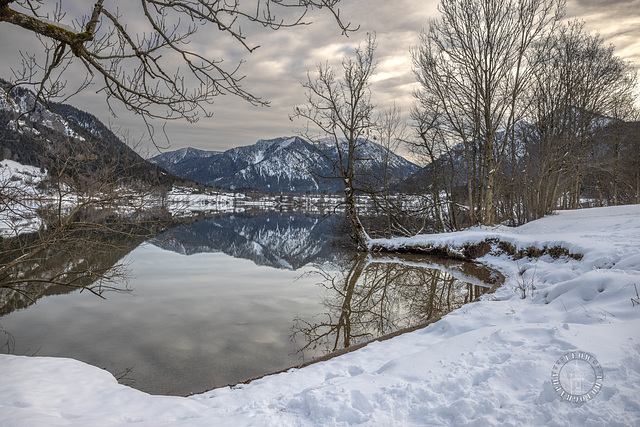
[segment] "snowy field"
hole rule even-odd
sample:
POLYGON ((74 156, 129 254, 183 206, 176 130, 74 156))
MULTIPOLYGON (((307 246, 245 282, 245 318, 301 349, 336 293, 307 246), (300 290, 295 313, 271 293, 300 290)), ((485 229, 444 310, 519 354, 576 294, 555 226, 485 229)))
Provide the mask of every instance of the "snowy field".
POLYGON ((579 261, 568 257, 513 260, 501 253, 488 254, 479 260, 500 270, 507 278, 505 285, 493 294, 453 312, 428 327, 381 342, 375 342, 354 352, 303 368, 263 378, 246 385, 224 388, 186 398, 149 395, 119 384, 107 371, 69 359, 1 355, 0 360, 0 424, 4 426, 117 425, 132 423, 143 426, 173 425, 200 426, 321 426, 344 425, 396 426, 433 425, 640 426, 640 303, 640 225, 640 205, 562 212, 517 228, 478 228, 469 231, 435 236, 421 236, 406 240, 377 241, 392 246, 425 244, 457 246, 496 237, 520 248, 561 246, 584 257, 579 261), (574 396, 585 394, 594 386, 587 402, 568 402, 557 393, 551 380, 554 366, 565 368, 560 384, 574 396), (572 350, 575 354, 596 356, 597 362, 555 363, 572 350), (581 366, 571 379, 566 373, 573 364, 581 366), (604 377, 596 379, 592 366, 601 367, 604 377))

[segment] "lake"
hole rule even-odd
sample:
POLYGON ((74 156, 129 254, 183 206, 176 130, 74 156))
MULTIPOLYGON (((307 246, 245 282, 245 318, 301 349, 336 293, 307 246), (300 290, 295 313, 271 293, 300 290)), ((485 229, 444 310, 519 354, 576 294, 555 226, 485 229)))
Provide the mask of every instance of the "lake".
POLYGON ((272 213, 257 215, 229 215, 210 218, 171 230, 136 247, 123 259, 128 267, 130 292, 107 292, 104 300, 90 293, 61 290, 43 292, 35 304, 13 304, 6 300, 1 308, 0 328, 13 336, 11 351, 16 354, 71 357, 108 370, 123 383, 152 394, 185 395, 239 382, 298 365, 328 353, 426 322, 468 302, 487 290, 467 270, 479 270, 475 265, 453 264, 424 257, 359 255, 332 245, 336 219, 310 215, 272 213))

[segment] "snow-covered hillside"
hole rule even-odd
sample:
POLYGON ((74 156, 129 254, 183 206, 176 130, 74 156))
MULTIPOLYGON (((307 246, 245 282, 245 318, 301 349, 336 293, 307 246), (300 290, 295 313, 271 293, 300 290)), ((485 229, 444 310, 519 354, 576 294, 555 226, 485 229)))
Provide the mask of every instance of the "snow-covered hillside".
POLYGON ((55 170, 63 177, 80 181, 97 181, 102 183, 123 182, 169 187, 174 184, 187 184, 185 180, 170 175, 158 167, 147 162, 93 115, 66 104, 45 104, 36 100, 36 95, 27 89, 16 87, 9 89, 10 85, 0 78, 0 160, 5 159, 50 170, 55 170))
MULTIPOLYGON (((4 355, 0 357, 0 416, 5 425, 139 425, 224 426, 431 425, 632 426, 640 425, 640 216, 640 205, 561 212, 518 228, 477 229, 452 235, 423 236, 412 241, 424 245, 446 243, 456 246, 495 237, 521 248, 559 245, 581 255, 583 259, 542 257, 516 260, 496 251, 479 260, 502 271, 508 279, 499 290, 459 309, 423 329, 380 342, 324 362, 264 378, 248 384, 222 388, 187 398, 149 395, 119 384, 108 372, 74 360, 4 355), (591 363, 573 372, 573 384, 565 377, 560 383, 577 395, 595 384, 602 384, 590 400, 581 403, 569 402, 555 391, 552 376, 559 366, 573 367, 560 358, 571 353, 593 355, 605 378, 597 379, 591 363), (526 289, 526 298, 522 299, 521 286, 526 289)), ((402 246, 401 240, 386 243, 402 246)))
POLYGON ((19 133, 26 132, 34 132, 40 134, 37 130, 33 129, 29 122, 33 122, 41 124, 53 130, 60 132, 66 136, 82 141, 85 140, 70 125, 68 121, 60 115, 53 112, 40 103, 36 101, 33 93, 23 88, 14 88, 11 94, 6 92, 0 84, 0 110, 6 111, 22 115, 22 119, 17 121, 13 121, 8 125, 19 133))
POLYGON ((155 156, 151 159, 153 163, 165 169, 170 170, 175 165, 189 159, 202 159, 211 157, 222 153, 218 151, 209 151, 194 149, 196 148, 186 147, 178 150, 166 152, 155 156))

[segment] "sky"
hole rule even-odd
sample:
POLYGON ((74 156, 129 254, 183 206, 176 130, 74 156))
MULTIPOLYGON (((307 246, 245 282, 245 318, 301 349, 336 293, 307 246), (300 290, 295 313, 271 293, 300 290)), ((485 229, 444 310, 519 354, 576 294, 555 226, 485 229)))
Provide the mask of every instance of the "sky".
MULTIPOLYGON (((261 139, 295 135, 303 131, 304 121, 290 119, 294 106, 304 104, 305 91, 301 84, 320 62, 339 67, 342 56, 352 54, 355 47, 364 40, 367 32, 376 32, 378 45, 376 53, 379 64, 372 80, 373 100, 379 113, 395 104, 407 116, 413 104, 412 91, 416 86, 411 67, 410 49, 418 43, 420 32, 427 26, 428 20, 438 16, 436 0, 342 0, 339 7, 342 20, 360 27, 358 31, 344 37, 332 16, 324 10, 314 10, 305 18, 311 25, 273 31, 263 28, 245 28, 248 43, 259 48, 250 53, 214 28, 201 27, 196 46, 207 54, 223 59, 229 68, 244 60, 239 72, 246 76, 242 83, 244 89, 270 103, 270 107, 256 107, 230 95, 217 97, 212 107, 213 118, 202 117, 197 123, 154 121, 158 145, 167 146, 160 133, 163 126, 170 144, 163 151, 191 146, 198 149, 223 151, 236 146, 249 145, 261 139)), ((618 55, 640 66, 640 0, 568 0, 566 19, 585 19, 588 31, 601 33, 607 43, 615 44, 618 55)), ((146 156, 157 154, 159 150, 149 143, 145 126, 139 117, 120 108, 115 109, 115 117, 108 111, 103 95, 95 93, 99 86, 93 86, 76 95, 67 102, 93 114, 119 132, 128 134, 129 142, 146 156)), ((36 53, 42 49, 30 32, 2 22, 0 30, 0 77, 10 77, 12 68, 19 67, 20 52, 36 53)), ((78 0, 64 0, 69 7, 84 11, 91 2, 78 0)), ((71 68, 67 72, 70 84, 84 77, 80 68, 71 68)), ((115 1, 105 0, 105 6, 115 1)))

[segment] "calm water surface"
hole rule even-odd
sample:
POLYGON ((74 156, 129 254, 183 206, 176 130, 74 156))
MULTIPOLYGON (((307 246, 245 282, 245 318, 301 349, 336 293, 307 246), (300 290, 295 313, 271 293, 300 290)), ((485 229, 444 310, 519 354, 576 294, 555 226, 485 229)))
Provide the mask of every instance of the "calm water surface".
POLYGON ((244 380, 297 365, 320 355, 420 323, 458 307, 483 292, 483 288, 457 280, 441 270, 420 267, 424 259, 372 258, 333 250, 328 238, 332 223, 312 216, 270 214, 258 216, 229 216, 205 220, 187 227, 182 227, 138 247, 127 258, 133 278, 129 282, 132 293, 106 293, 106 301, 86 292, 46 296, 27 308, 13 311, 4 308, 0 326, 15 337, 14 354, 71 357, 108 370, 124 383, 149 393, 184 395, 244 380))

